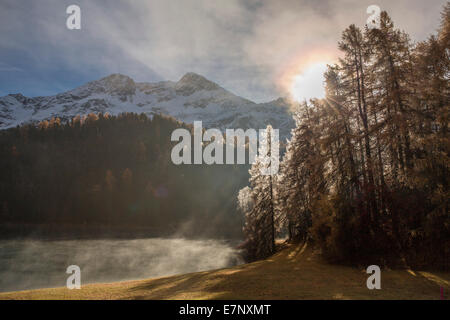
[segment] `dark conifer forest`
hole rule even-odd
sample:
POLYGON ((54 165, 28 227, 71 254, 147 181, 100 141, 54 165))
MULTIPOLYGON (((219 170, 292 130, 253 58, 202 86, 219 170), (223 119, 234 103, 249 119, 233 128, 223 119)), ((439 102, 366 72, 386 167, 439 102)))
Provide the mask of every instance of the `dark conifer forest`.
POLYGON ((251 173, 250 186, 242 189, 239 195, 239 206, 246 216, 245 233, 248 259, 258 259, 274 253, 273 232, 287 230, 289 241, 311 241, 329 261, 349 264, 368 264, 431 267, 449 269, 450 248, 449 177, 449 151, 450 143, 448 129, 449 114, 450 40, 450 3, 443 8, 439 32, 421 43, 412 43, 407 33, 396 28, 386 11, 382 13, 379 28, 361 30, 353 24, 344 30, 338 46, 342 56, 338 64, 328 66, 325 76, 326 99, 315 99, 300 105, 295 116, 296 124, 281 163, 280 173, 271 179, 261 178, 256 169, 261 163, 254 164, 251 173))
POLYGON ((121 234, 136 236, 170 236, 174 235, 196 237, 241 238, 242 216, 236 212, 235 198, 240 187, 244 186, 248 175, 248 166, 236 165, 174 165, 170 158, 172 147, 177 143, 170 140, 171 134, 177 127, 191 128, 171 118, 157 115, 150 118, 144 115, 126 114, 115 116, 90 114, 85 118, 78 117, 64 123, 57 119, 0 131, 0 216, 3 236, 25 236, 38 232, 46 236, 80 235, 89 237, 106 235, 117 236, 121 234))

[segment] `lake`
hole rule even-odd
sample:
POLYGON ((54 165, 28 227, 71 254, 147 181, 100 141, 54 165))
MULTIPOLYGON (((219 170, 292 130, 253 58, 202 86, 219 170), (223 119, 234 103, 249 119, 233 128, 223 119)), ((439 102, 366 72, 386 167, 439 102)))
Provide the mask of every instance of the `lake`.
POLYGON ((242 259, 238 250, 234 248, 235 243, 219 240, 201 240, 150 238, 151 239, 115 240, 108 239, 102 240, 60 240, 56 241, 24 240, 0 240, 0 292, 66 286, 66 280, 70 275, 65 272, 69 265, 78 265, 81 270, 81 285, 89 283, 108 282, 141 279, 171 275, 229 267, 243 263, 242 259))

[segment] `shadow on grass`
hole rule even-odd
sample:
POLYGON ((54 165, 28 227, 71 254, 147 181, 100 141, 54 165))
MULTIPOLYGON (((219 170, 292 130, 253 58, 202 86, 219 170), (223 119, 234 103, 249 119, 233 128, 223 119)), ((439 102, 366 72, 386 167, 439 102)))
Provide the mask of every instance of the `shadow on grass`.
POLYGON ((235 299, 341 299, 439 299, 440 286, 445 285, 447 292, 449 282, 441 277, 431 274, 414 276, 406 270, 382 270, 382 290, 369 290, 366 285, 367 275, 364 270, 343 266, 326 264, 307 244, 286 244, 283 249, 267 259, 231 268, 182 275, 143 281, 128 289, 126 299, 235 299))
POLYGON ((286 281, 286 275, 294 276, 292 263, 298 265, 301 259, 305 254, 306 245, 301 246, 288 246, 268 259, 234 267, 233 268, 202 272, 145 281, 129 289, 130 294, 129 298, 138 299, 202 299, 206 298, 217 299, 260 299, 287 298, 287 295, 281 291, 283 284, 279 282, 280 274, 286 281))

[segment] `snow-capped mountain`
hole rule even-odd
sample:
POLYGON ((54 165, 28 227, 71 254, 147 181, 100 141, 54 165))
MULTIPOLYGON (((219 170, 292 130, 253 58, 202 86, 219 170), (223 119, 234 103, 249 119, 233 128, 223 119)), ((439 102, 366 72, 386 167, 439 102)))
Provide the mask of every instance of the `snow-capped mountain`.
POLYGON ((188 123, 199 120, 203 122, 204 128, 232 129, 265 128, 267 124, 271 124, 275 129, 280 129, 280 137, 287 137, 294 124, 288 102, 281 98, 271 102, 258 104, 233 94, 211 81, 195 73, 187 73, 177 82, 167 81, 152 83, 138 83, 129 77, 119 74, 114 74, 99 80, 93 81, 72 90, 52 96, 29 98, 19 94, 10 94, 0 98, 0 128, 4 129, 28 122, 35 122, 56 117, 63 119, 68 119, 78 115, 84 115, 90 113, 109 113, 115 115, 125 112, 145 113, 149 115, 160 113, 170 115, 179 120, 188 123))

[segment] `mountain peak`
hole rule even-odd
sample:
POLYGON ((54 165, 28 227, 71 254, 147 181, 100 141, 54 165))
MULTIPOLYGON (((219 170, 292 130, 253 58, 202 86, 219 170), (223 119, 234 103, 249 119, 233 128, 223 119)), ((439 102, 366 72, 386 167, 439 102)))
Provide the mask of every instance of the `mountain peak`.
MULTIPOLYGON (((133 79, 125 75, 115 73, 95 81, 90 82, 80 88, 87 91, 88 95, 91 92, 103 92, 108 93, 114 95, 125 96, 134 94, 136 89, 136 85, 133 79)), ((77 89, 74 90, 78 91, 77 89)))
POLYGON ((97 82, 103 83, 109 86, 114 87, 120 87, 125 85, 126 86, 131 84, 135 85, 133 79, 125 75, 117 73, 115 73, 101 79, 97 82))
POLYGON ((7 95, 13 97, 19 101, 26 99, 27 97, 26 98, 23 94, 19 93, 14 93, 16 94, 9 94, 7 95))
POLYGON ((187 73, 176 83, 175 88, 177 92, 185 96, 190 95, 197 91, 201 90, 210 91, 220 89, 221 87, 215 83, 198 74, 191 72, 187 73))
POLYGON ((27 97, 20 93, 15 93, 17 94, 8 94, 9 97, 12 97, 19 102, 23 104, 27 104, 31 99, 27 97))
POLYGON ((280 128, 280 137, 287 137, 294 124, 289 106, 283 107, 285 100, 281 99, 270 102, 258 104, 235 95, 217 84, 200 75, 191 72, 186 74, 177 82, 136 83, 132 78, 125 75, 116 73, 88 83, 74 89, 51 96, 28 98, 20 94, 13 94, 0 98, 0 129, 14 127, 19 124, 47 120, 56 116, 62 119, 69 119, 79 115, 85 115, 91 113, 107 113, 115 115, 125 112, 144 113, 149 115, 160 114, 168 115, 187 123, 191 123, 196 120, 204 122, 204 128, 217 128, 221 130, 228 128, 265 128, 269 123, 275 128, 280 128))

